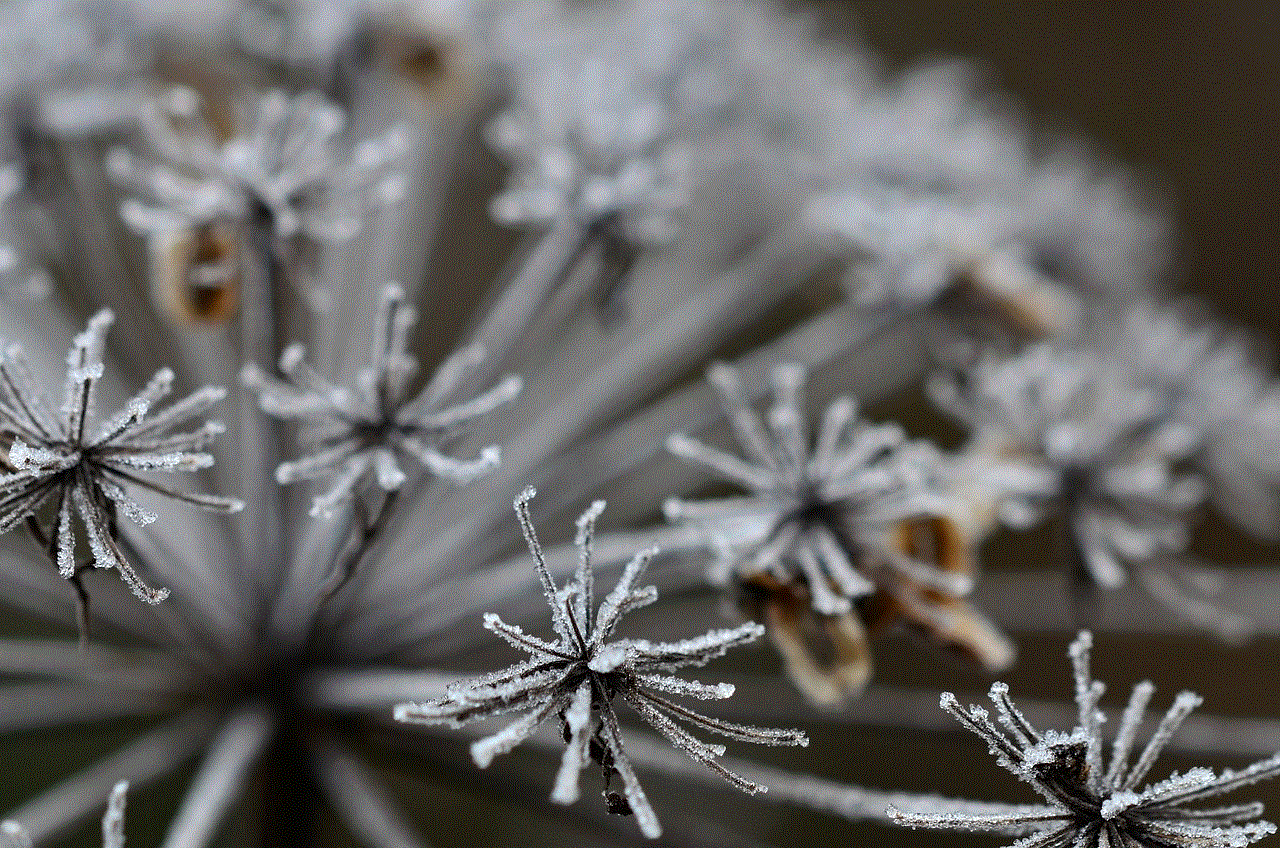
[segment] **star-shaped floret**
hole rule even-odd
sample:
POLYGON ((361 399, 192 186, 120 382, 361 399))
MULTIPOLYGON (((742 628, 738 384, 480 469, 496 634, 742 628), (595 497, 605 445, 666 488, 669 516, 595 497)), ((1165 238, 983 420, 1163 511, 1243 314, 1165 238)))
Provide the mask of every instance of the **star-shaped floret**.
POLYGON ((1109 764, 1104 761, 1101 727, 1104 717, 1097 707, 1105 686, 1092 679, 1089 666, 1092 637, 1085 631, 1073 643, 1069 651, 1074 667, 1079 723, 1070 733, 1035 730, 1011 701, 1006 684, 994 683, 990 692, 999 727, 980 706, 961 707, 953 694, 944 692, 940 705, 965 727, 985 740, 998 763, 1040 794, 1047 803, 994 813, 969 813, 962 806, 943 812, 889 810, 895 820, 909 826, 1027 835, 1013 843, 1016 848, 1120 848, 1127 845, 1148 848, 1240 848, 1276 830, 1272 823, 1259 820, 1263 805, 1255 802, 1205 808, 1198 803, 1280 774, 1280 753, 1238 771, 1195 768, 1139 789, 1158 756, 1190 712, 1202 701, 1195 693, 1180 693, 1135 761, 1131 761, 1134 743, 1154 687, 1145 680, 1134 688, 1117 730, 1109 764))
POLYGON ((633 49, 636 40, 653 35, 620 19, 613 8, 594 12, 578 10, 536 22, 549 30, 549 37, 531 46, 526 39, 499 39, 499 49, 511 71, 515 102, 489 125, 488 141, 513 162, 510 184, 490 205, 494 218, 502 223, 546 225, 564 217, 599 227, 601 236, 622 242, 646 244, 669 242, 678 230, 676 214, 688 201, 689 166, 671 101, 671 71, 657 58, 638 67, 618 60, 618 52, 633 49))
POLYGON ((1162 393, 1173 413, 1195 431, 1202 442, 1196 459, 1213 483, 1211 494, 1217 506, 1253 533, 1273 538, 1280 534, 1280 455, 1274 448, 1277 431, 1277 389, 1245 334, 1212 321, 1189 303, 1168 307, 1140 301, 1127 307, 1121 320, 1110 322, 1102 329, 1100 345, 1131 365, 1145 384, 1162 393))
POLYGON ((816 702, 831 704, 862 690, 870 670, 863 623, 853 607, 857 599, 876 594, 894 614, 991 665, 1002 666, 1012 657, 1002 638, 962 597, 972 587, 967 556, 948 563, 910 555, 901 532, 907 522, 936 520, 948 523, 950 506, 934 484, 941 477, 938 452, 908 442, 898 426, 876 426, 859 420, 854 400, 842 396, 827 409, 813 446, 805 423, 801 393, 803 370, 786 364, 771 372, 775 402, 763 422, 747 403, 738 373, 725 365, 713 368, 708 376, 721 395, 733 432, 749 459, 744 460, 677 433, 668 438, 668 449, 684 459, 706 466, 750 494, 698 503, 673 498, 666 505, 667 517, 700 526, 718 553, 711 580, 745 590, 752 613, 764 619, 797 684, 816 702), (815 618, 834 650, 835 662, 823 667, 800 634, 815 618))
POLYGON ((1047 482, 1012 495, 1002 506, 1002 518, 1013 526, 1027 527, 1049 514, 1061 517, 1073 562, 1073 576, 1088 583, 1112 589, 1126 582, 1124 563, 1142 562, 1161 552, 1180 550, 1187 543, 1186 514, 1203 500, 1206 488, 1197 476, 1177 474, 1172 468, 1199 446, 1197 434, 1174 416, 1161 393, 1138 382, 1123 364, 1089 350, 1060 350, 1041 344, 1010 360, 985 360, 960 379, 935 381, 931 386, 934 401, 973 428, 976 441, 997 445, 1000 451, 1031 461, 1054 474, 1047 482))
POLYGON ((620 697, 672 744, 749 794, 766 789, 717 763, 725 748, 696 739, 680 722, 736 740, 772 745, 808 745, 807 737, 798 730, 760 728, 708 717, 668 698, 669 694, 703 700, 730 698, 735 688, 729 684, 706 684, 673 676, 670 672, 682 667, 703 665, 734 647, 760 637, 763 628, 751 623, 676 642, 657 643, 642 639, 607 640, 624 613, 657 600, 656 587, 635 587, 656 550, 642 551, 629 562, 614 589, 595 608, 591 553, 594 524, 605 504, 598 500, 578 521, 577 543, 581 553, 576 574, 562 589, 556 587, 546 566, 527 508, 534 491, 527 488, 514 504, 552 612, 555 641, 545 641, 488 613, 483 626, 531 656, 528 660, 480 678, 451 685, 444 697, 431 701, 398 705, 394 716, 401 721, 458 726, 509 712, 523 712, 520 718, 471 746, 474 760, 482 768, 529 737, 547 718, 558 715, 567 744, 551 796, 557 803, 570 804, 579 797, 578 775, 590 759, 604 770, 610 812, 634 814, 643 833, 653 839, 661 834, 660 826, 625 751, 613 701, 620 697), (608 788, 613 778, 621 780, 621 794, 608 788))
POLYGON ((113 175, 155 202, 130 201, 121 206, 124 219, 137 230, 157 235, 216 221, 247 222, 264 209, 277 238, 288 238, 301 234, 320 241, 346 240, 358 233, 366 210, 396 200, 402 192, 402 179, 391 171, 406 147, 404 135, 395 129, 382 138, 364 141, 344 158, 339 141, 346 120, 343 111, 313 92, 291 97, 278 90, 241 100, 236 106, 235 135, 224 143, 203 115, 203 105, 194 90, 175 87, 143 112, 140 124, 155 159, 138 158, 124 149, 113 150, 108 163, 113 175))
POLYGON ((311 437, 317 449, 303 458, 281 464, 275 473, 280 484, 332 476, 332 487, 314 500, 312 515, 324 513, 355 494, 367 480, 389 493, 398 489, 406 480, 400 457, 410 455, 435 474, 464 484, 496 467, 501 456, 497 446, 486 446, 474 460, 460 460, 441 453, 440 445, 454 437, 467 424, 516 398, 522 387, 521 378, 509 374, 494 387, 470 400, 448 404, 468 375, 485 357, 482 347, 471 345, 448 357, 422 391, 411 398, 407 393, 418 364, 406 351, 409 331, 417 319, 415 310, 404 303, 404 292, 396 285, 385 286, 372 338, 370 364, 358 373, 354 388, 336 386, 306 364, 301 344, 287 347, 278 363, 288 382, 271 377, 252 362, 242 370, 242 381, 259 395, 262 411, 279 418, 305 419, 314 425, 311 437))
POLYGON ((96 568, 115 568, 134 594, 148 603, 159 603, 168 593, 148 587, 129 564, 118 543, 115 522, 117 508, 139 525, 149 524, 157 517, 128 497, 124 487, 134 485, 211 510, 233 512, 243 507, 236 499, 181 492, 146 480, 139 471, 193 471, 211 466, 214 458, 204 450, 223 429, 219 422, 207 421, 188 431, 175 428, 202 414, 226 394, 221 387, 206 387, 148 418, 151 407, 171 390, 174 373, 164 368, 120 411, 94 428, 89 427, 97 381, 102 377, 105 334, 114 316, 106 309, 91 318, 85 331, 76 336, 68 355, 63 404, 58 412, 38 389, 19 345, 7 344, 0 361, 0 430, 9 443, 6 453, 9 472, 0 476, 0 533, 25 522, 46 546, 64 578, 77 580, 73 515, 83 525, 96 568), (47 532, 39 527, 35 514, 51 498, 55 503, 53 523, 47 532))

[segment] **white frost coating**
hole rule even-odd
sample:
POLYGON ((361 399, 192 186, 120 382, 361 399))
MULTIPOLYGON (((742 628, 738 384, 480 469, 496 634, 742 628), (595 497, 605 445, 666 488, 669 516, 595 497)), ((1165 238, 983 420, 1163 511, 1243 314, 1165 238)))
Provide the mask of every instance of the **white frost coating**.
POLYGON ((107 808, 102 821, 103 848, 124 848, 125 839, 124 828, 124 817, 127 791, 129 786, 128 781, 119 781, 114 786, 109 797, 107 808))
POLYGON ((21 825, 14 821, 6 820, 0 823, 0 845, 4 848, 31 848, 32 842, 25 830, 21 825))

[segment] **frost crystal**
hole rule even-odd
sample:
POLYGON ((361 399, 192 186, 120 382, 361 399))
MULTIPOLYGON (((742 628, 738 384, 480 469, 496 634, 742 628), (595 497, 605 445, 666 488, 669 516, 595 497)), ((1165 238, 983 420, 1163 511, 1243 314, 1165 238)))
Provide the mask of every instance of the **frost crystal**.
POLYGON ((798 366, 779 366, 772 373, 775 402, 763 423, 747 404, 738 373, 727 366, 716 366, 708 376, 721 395, 734 435, 750 459, 743 460, 677 433, 668 438, 668 449, 684 459, 703 465, 749 492, 748 496, 696 502, 673 499, 666 502, 667 517, 700 526, 719 553, 711 575, 716 583, 735 582, 769 627, 794 679, 815 702, 832 703, 861 690, 870 671, 866 638, 854 601, 870 596, 886 617, 903 617, 940 640, 963 649, 991 666, 1004 666, 1013 656, 1002 636, 962 598, 973 583, 965 551, 925 553, 909 536, 913 525, 937 533, 940 548, 948 544, 950 505, 934 487, 941 473, 937 451, 908 443, 898 426, 874 426, 858 420, 854 400, 842 396, 828 408, 812 448, 800 393, 804 374, 798 366), (801 626, 816 615, 837 654, 835 663, 823 670, 800 638, 801 626))
POLYGON ((1206 808, 1192 805, 1280 774, 1280 753, 1238 771, 1226 770, 1217 775, 1207 768, 1194 768, 1138 790, 1165 745, 1201 699, 1190 691, 1180 693, 1135 761, 1130 762, 1136 737, 1154 686, 1144 681, 1134 688, 1117 730, 1109 763, 1104 762, 1101 727, 1104 717, 1097 707, 1105 686, 1091 678, 1089 663, 1092 637, 1085 631, 1072 644, 1069 652, 1074 666, 1078 725, 1069 733, 1035 730, 1011 701, 1005 683, 994 683, 990 691, 999 727, 980 706, 961 707, 952 693, 944 693, 940 705, 968 729, 984 739, 1000 765, 1028 784, 1048 802, 1005 813, 913 812, 890 808, 890 817, 908 826, 1026 835, 1012 844, 1018 848, 1145 846, 1149 848, 1237 848, 1253 843, 1276 829, 1272 823, 1258 820, 1263 806, 1256 802, 1206 808))
POLYGON ((562 589, 554 586, 527 510, 534 491, 528 488, 514 503, 551 610, 556 640, 548 642, 488 614, 483 625, 531 658, 507 669, 453 685, 442 699, 396 706, 395 717, 401 721, 457 726, 509 712, 523 712, 522 717, 471 746, 473 758, 482 769, 497 755, 510 751, 553 714, 559 717, 567 744, 551 797, 556 803, 572 804, 579 796, 578 775, 589 759, 603 769, 610 812, 635 815, 643 834, 654 839, 662 831, 625 751, 612 700, 620 696, 673 745, 749 794, 766 790, 717 763, 724 746, 702 742, 679 725, 680 721, 727 738, 770 745, 808 745, 807 737, 800 731, 747 726, 706 716, 667 698, 667 694, 704 700, 728 698, 735 688, 728 684, 711 685, 675 677, 668 673, 682 667, 703 665, 735 646, 757 639, 763 628, 751 623, 732 629, 716 630, 678 642, 656 643, 638 638, 605 642, 624 613, 657 600, 655 587, 634 588, 656 550, 641 551, 629 562, 615 587, 594 610, 591 545, 595 522, 605 505, 599 500, 578 520, 579 565, 575 575, 562 589), (609 788, 615 778, 621 781, 621 793, 609 788))
POLYGON ((206 387, 148 418, 151 407, 171 390, 174 372, 161 368, 142 391, 95 429, 89 429, 96 384, 103 374, 102 352, 112 313, 104 309, 90 320, 85 331, 77 336, 68 355, 63 405, 57 412, 37 388, 20 346, 8 343, 0 356, 0 427, 8 444, 5 456, 8 472, 0 476, 0 533, 10 530, 24 522, 48 549, 64 578, 78 580, 72 515, 78 518, 87 535, 94 567, 115 568, 136 596, 149 603, 159 603, 168 591, 148 588, 121 552, 116 525, 117 509, 142 527, 157 517, 133 501, 123 488, 131 484, 211 510, 233 512, 243 508, 239 500, 181 492, 146 480, 139 471, 193 471, 211 466, 214 457, 203 451, 224 428, 212 420, 189 430, 175 432, 175 428, 204 413, 226 393, 222 388, 206 387), (55 504, 53 523, 47 531, 39 527, 35 513, 51 498, 55 504))
POLYGON ((497 446, 486 446, 474 460, 460 460, 441 453, 440 445, 456 436, 461 428, 515 398, 522 386, 520 378, 509 374, 494 387, 470 400, 448 404, 468 375, 485 358, 483 349, 475 345, 461 349, 446 360, 421 392, 408 398, 408 389, 418 364, 406 351, 409 331, 417 319, 415 310, 405 304, 403 290, 393 285, 384 288, 371 344, 370 365, 359 372, 354 388, 336 386, 305 363, 302 345, 292 345, 283 352, 279 365, 288 382, 274 378, 252 363, 242 369, 242 381, 259 395, 262 411, 277 417, 312 421, 314 453, 280 465, 275 473, 280 484, 332 476, 332 487, 314 500, 312 515, 325 513, 355 494, 367 480, 388 492, 397 490, 407 479, 399 460, 404 454, 414 458, 436 475, 465 483, 495 468, 501 455, 497 446))

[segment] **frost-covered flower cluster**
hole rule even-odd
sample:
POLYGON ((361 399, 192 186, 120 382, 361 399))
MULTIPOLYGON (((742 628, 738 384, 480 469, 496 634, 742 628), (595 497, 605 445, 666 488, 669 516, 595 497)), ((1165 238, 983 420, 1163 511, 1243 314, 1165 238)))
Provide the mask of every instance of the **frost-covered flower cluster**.
POLYGON ((605 505, 598 501, 578 520, 579 565, 572 581, 558 590, 549 573, 527 509, 534 493, 530 488, 516 501, 516 509, 549 604, 557 640, 550 643, 488 614, 484 626, 531 657, 505 670, 452 686, 444 698, 431 702, 397 705, 395 715, 399 721, 458 726, 507 712, 524 711, 524 715, 495 734, 471 745, 472 756, 482 768, 529 737, 549 716, 558 715, 567 741, 551 799, 563 805, 577 801, 579 773, 591 759, 605 771, 605 792, 610 808, 636 815, 642 833, 654 839, 662 831, 626 752, 612 701, 619 697, 676 747, 749 794, 766 790, 717 763, 724 747, 702 742, 680 726, 680 721, 731 739, 771 745, 808 745, 807 737, 800 731, 755 727, 709 717, 668 698, 668 694, 702 700, 725 699, 734 693, 730 684, 710 685, 673 676, 669 672, 688 666, 700 667, 733 647, 758 639, 762 629, 753 623, 675 642, 653 642, 643 639, 607 640, 625 612, 657 601, 655 587, 635 588, 656 550, 640 552, 628 562, 619 581, 595 610, 591 550, 594 525, 605 505), (621 792, 608 787, 611 775, 621 781, 621 792))
POLYGON ((1135 687, 1117 727, 1108 762, 1104 756, 1103 715, 1097 706, 1106 688, 1090 676, 1091 635, 1085 631, 1071 644, 1070 653, 1074 668, 1078 723, 1071 732, 1037 731, 1011 701, 1006 684, 994 683, 990 692, 999 727, 986 709, 961 706, 953 693, 943 693, 940 705, 970 731, 984 739, 1000 765, 1033 788, 1047 803, 992 812, 890 810, 892 818, 906 825, 1027 835, 1013 843, 1021 848, 1073 845, 1095 848, 1132 845, 1157 848, 1174 844, 1228 848, 1248 845, 1276 831, 1275 824, 1259 820, 1263 808, 1257 802, 1210 807, 1198 805, 1280 773, 1280 754, 1235 771, 1194 768, 1150 785, 1141 785, 1155 762, 1201 698, 1186 690, 1179 694, 1135 760, 1134 747, 1154 687, 1146 680, 1135 687))
MULTIPOLYGON (((1134 751, 1151 685, 1140 684, 1110 740, 1083 636, 1071 650, 1078 671, 1074 731, 1036 731, 1061 704, 1012 701, 997 683, 995 718, 948 695, 943 705, 1045 799, 1033 808, 936 798, 978 775, 931 709, 936 691, 1026 672, 1045 638, 1094 628, 1099 662, 1120 661, 1126 633, 1233 658, 1246 635, 1280 633, 1280 568, 1233 566, 1224 552, 1280 536, 1280 386, 1256 344, 1192 303, 1166 303, 1170 229, 1136 178, 1078 142, 1041 132, 960 60, 893 69, 863 48, 825 36, 821 18, 762 0, 295 0, 210 0, 193 9, 115 0, 69 3, 11 2, 0 32, 0 591, 0 846, 95 844, 122 846, 125 780, 130 788, 130 844, 202 846, 587 844, 704 846, 912 839, 898 823, 995 830, 1030 846, 1241 846, 1270 833, 1257 802, 1200 803, 1275 773, 1280 733, 1268 718, 1188 716, 1194 698, 1181 695, 1141 752, 1134 751), (1240 771, 1190 770, 1142 788, 1164 749, 1264 759, 1240 771), (685 676, 714 661, 714 683, 685 676), (1209 532, 1240 536, 1206 547, 1209 532)), ((1212 664, 1187 662, 1182 671, 1207 683, 1212 664)))
POLYGON ((120 412, 93 426, 89 420, 104 368, 102 360, 107 329, 114 317, 108 309, 94 315, 85 331, 77 335, 68 354, 63 403, 56 412, 34 380, 20 345, 8 343, 0 361, 0 412, 7 441, 7 473, 0 475, 0 492, 3 496, 0 532, 12 530, 26 522, 32 536, 47 550, 62 577, 80 584, 73 517, 78 520, 88 540, 94 568, 114 568, 135 595, 149 603, 160 603, 169 591, 147 587, 120 547, 116 525, 118 511, 142 527, 156 520, 156 514, 132 500, 125 487, 140 487, 202 507, 223 512, 239 512, 244 503, 233 498, 186 493, 145 479, 148 471, 194 471, 212 465, 213 456, 204 451, 224 428, 218 421, 207 421, 188 431, 174 431, 207 411, 226 394, 221 387, 207 387, 147 418, 151 407, 171 391, 175 373, 161 368, 141 392, 130 399, 120 412), (52 525, 43 528, 36 514, 47 501, 54 504, 52 525))
POLYGON ((1186 543, 1185 515, 1204 498, 1204 484, 1194 476, 1176 474, 1172 467, 1196 448, 1196 432, 1173 415, 1161 395, 1091 350, 1058 350, 1046 345, 1030 348, 1016 358, 982 362, 957 379, 932 383, 934 400, 971 427, 975 438, 996 454, 1006 453, 1026 457, 1054 472, 1050 485, 1015 494, 1002 502, 1002 518, 1023 528, 1050 514, 1061 518, 1065 528, 1070 565, 1079 578, 1111 589, 1126 582, 1122 562, 1147 559, 1160 552, 1181 550, 1186 543))
POLYGON ((369 366, 358 373, 354 390, 330 383, 303 361, 304 351, 300 345, 289 345, 281 356, 279 370, 289 378, 288 383, 273 378, 255 364, 248 364, 240 375, 243 382, 259 395, 263 412, 282 418, 298 418, 315 422, 316 451, 305 458, 284 463, 276 469, 276 479, 282 484, 333 475, 330 491, 314 500, 312 514, 330 511, 337 502, 353 497, 367 477, 388 493, 396 491, 407 481, 396 454, 411 456, 436 475, 465 483, 498 465, 500 452, 497 446, 486 446, 475 460, 459 460, 442 454, 437 447, 469 422, 512 400, 520 392, 521 378, 512 375, 479 396, 463 402, 447 403, 461 382, 484 359, 483 347, 471 345, 451 355, 417 396, 406 398, 409 381, 415 376, 416 362, 406 351, 407 336, 416 320, 415 310, 403 303, 404 293, 396 286, 385 287, 374 330, 369 366))
POLYGON ((871 619, 900 616, 941 641, 975 656, 990 667, 1001 668, 1013 659, 1011 648, 991 624, 963 600, 973 584, 967 551, 917 551, 910 536, 916 524, 942 535, 952 530, 945 497, 934 487, 940 475, 937 453, 910 444, 896 425, 874 426, 859 420, 853 399, 841 396, 827 410, 815 436, 811 437, 803 408, 803 371, 795 365, 779 365, 770 373, 775 401, 764 422, 747 406, 739 374, 727 366, 715 366, 709 374, 722 398, 731 428, 749 458, 745 461, 677 433, 668 438, 667 449, 687 460, 701 464, 750 493, 748 497, 693 502, 674 498, 663 505, 669 519, 695 524, 718 553, 710 578, 716 584, 734 583, 745 607, 764 621, 793 678, 815 702, 830 704, 862 690, 869 676, 869 652, 863 619, 869 602, 876 602, 871 619), (806 620, 816 615, 835 654, 826 667, 814 657, 822 652, 805 645, 806 620), (863 614, 854 613, 854 602, 863 602, 863 614))

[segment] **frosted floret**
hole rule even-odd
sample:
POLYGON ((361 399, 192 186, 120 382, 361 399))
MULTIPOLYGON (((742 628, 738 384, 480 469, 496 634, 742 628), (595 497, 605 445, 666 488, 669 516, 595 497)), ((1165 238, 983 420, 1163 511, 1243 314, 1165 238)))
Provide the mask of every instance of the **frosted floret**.
MULTIPOLYGON (((909 442, 897 425, 878 426, 859 420, 854 400, 842 396, 829 406, 812 436, 803 410, 803 369, 783 364, 772 371, 774 404, 763 417, 748 406, 738 372, 720 364, 708 372, 744 457, 733 455, 676 432, 667 439, 667 450, 746 491, 747 495, 707 501, 668 500, 664 507, 666 518, 699 528, 716 555, 709 576, 713 583, 774 595, 778 607, 806 602, 815 618, 841 621, 832 638, 846 641, 848 654, 866 658, 865 635, 852 607, 859 598, 880 593, 916 619, 943 618, 979 622, 981 616, 960 598, 973 586, 971 574, 911 558, 896 547, 895 530, 905 521, 947 518, 952 510, 938 482, 943 476, 940 454, 909 442), (928 613, 930 607, 949 607, 946 613, 928 613)), ((780 645, 793 678, 815 702, 831 703, 860 689, 867 675, 850 667, 826 672, 796 663, 797 654, 780 645)), ((786 636, 778 629, 790 611, 763 611, 775 641, 786 636)), ((992 627, 980 624, 973 632, 995 633, 992 627)), ((963 646, 981 656, 984 649, 963 646)), ((925 629, 941 632, 926 622, 925 629)))
POLYGON ((1126 362, 1169 406, 1174 416, 1199 438, 1194 458, 1214 483, 1211 492, 1217 506, 1250 531, 1273 539, 1280 535, 1280 453, 1275 450, 1280 392, 1247 337, 1199 316, 1188 306, 1164 307, 1141 301, 1127 308, 1122 320, 1106 323, 1099 344, 1126 362))
POLYGON ((214 511, 233 512, 243 507, 239 500, 181 492, 143 479, 136 471, 190 471, 211 466, 213 457, 202 451, 222 426, 207 421, 190 430, 178 430, 223 395, 221 390, 201 390, 148 418, 146 413, 170 391, 174 374, 163 368, 122 410, 91 431, 88 427, 97 383, 103 373, 102 354, 106 331, 113 317, 104 309, 90 320, 87 330, 75 337, 67 362, 64 402, 56 414, 47 398, 36 386, 19 345, 6 344, 0 364, 0 419, 11 440, 6 454, 10 472, 0 476, 0 533, 26 522, 47 546, 63 578, 76 578, 74 515, 85 531, 95 568, 115 568, 136 596, 149 603, 159 603, 168 591, 148 587, 130 566, 116 541, 115 516, 118 510, 141 527, 156 520, 155 514, 139 506, 128 495, 125 487, 136 486, 214 511), (51 527, 39 528, 35 513, 48 501, 56 503, 51 527))
POLYGON ((563 62, 520 73, 517 104, 497 118, 488 135, 491 144, 510 159, 514 166, 509 186, 490 205, 494 219, 507 225, 546 225, 564 217, 578 220, 588 226, 613 218, 626 238, 640 244, 668 241, 676 232, 675 213, 688 202, 688 161, 684 149, 672 136, 671 122, 663 116, 663 107, 653 100, 660 93, 644 81, 633 79, 600 61, 599 55, 563 54, 563 62))
POLYGON ((960 379, 935 379, 930 385, 933 398, 942 408, 971 427, 976 441, 993 446, 994 451, 1016 455, 1049 475, 1027 479, 1027 489, 1009 492, 1001 513, 1014 526, 1028 526, 1050 515, 1062 515, 1079 575, 1099 587, 1116 588, 1128 581, 1128 567, 1162 553, 1180 551, 1187 542, 1186 514, 1202 501, 1207 491, 1198 476, 1175 473, 1174 466, 1195 451, 1200 438, 1174 415, 1164 396, 1138 380, 1124 365, 1088 350, 1060 350, 1041 344, 1010 360, 983 360, 960 379))
POLYGON ((702 636, 673 643, 657 643, 637 638, 606 642, 623 613, 655 600, 655 587, 634 588, 656 551, 642 551, 629 562, 617 584, 595 610, 590 549, 594 524, 605 504, 597 502, 580 518, 576 542, 582 552, 575 576, 559 590, 549 574, 527 509, 533 489, 525 489, 515 506, 551 611, 555 641, 547 642, 486 613, 484 626, 531 657, 507 669, 448 687, 443 699, 397 705, 394 716, 399 721, 457 726, 509 712, 523 712, 520 718, 471 746, 474 761, 482 768, 523 741, 549 717, 558 715, 567 743, 550 798, 558 803, 569 804, 579 797, 578 775, 590 759, 602 768, 611 810, 633 813, 642 832, 651 839, 661 835, 661 827, 633 771, 621 737, 612 701, 620 697, 675 746, 749 794, 766 790, 715 762, 726 749, 694 738, 679 722, 733 739, 771 745, 808 745, 807 737, 798 730, 760 728, 708 717, 668 699, 660 692, 703 700, 724 699, 734 694, 729 684, 708 685, 663 674, 678 668, 703 665, 731 647, 758 639, 763 630, 757 625, 710 631, 702 636), (621 780, 621 796, 609 788, 614 778, 621 780))
POLYGON ((444 361, 427 385, 415 396, 408 391, 418 364, 406 351, 409 330, 416 321, 416 310, 405 304, 403 290, 391 284, 384 289, 371 343, 370 365, 359 372, 352 388, 334 385, 308 365, 301 345, 289 345, 278 364, 286 379, 274 378, 252 362, 242 370, 241 381, 258 396, 261 410, 275 417, 305 421, 305 437, 315 448, 310 454, 278 465, 275 474, 281 485, 327 477, 331 487, 313 500, 312 515, 327 514, 365 488, 375 487, 385 492, 397 491, 408 479, 403 460, 411 458, 436 475, 464 484, 493 470, 501 461, 498 446, 484 446, 474 459, 457 459, 441 452, 442 446, 457 438, 468 425, 514 399, 523 387, 519 376, 508 375, 490 389, 469 400, 455 401, 458 391, 484 356, 483 348, 474 345, 461 349, 444 361))
POLYGON ((991 695, 1003 728, 996 728, 980 706, 962 707, 950 692, 943 695, 940 704, 967 729, 983 738, 1001 766, 1032 786, 1046 803, 998 812, 968 811, 957 801, 944 811, 890 809, 890 816, 901 825, 1025 836, 1012 846, 1077 846, 1081 848, 1113 848, 1122 844, 1147 848, 1234 848, 1251 844, 1276 830, 1270 822, 1256 820, 1262 813, 1261 803, 1247 803, 1206 808, 1196 804, 1280 773, 1280 753, 1237 772, 1228 769, 1218 774, 1202 766, 1137 789, 1180 724, 1201 700, 1191 692, 1180 693, 1138 758, 1130 765, 1131 752, 1153 688, 1146 681, 1135 687, 1121 719, 1108 763, 1104 761, 1101 733, 1102 716, 1096 707, 1103 688, 1090 674, 1091 635, 1083 632, 1071 646, 1079 722, 1071 732, 1036 731, 1009 701, 1004 684, 993 685, 991 695))
POLYGON ((340 137, 346 121, 343 112, 316 93, 291 96, 276 90, 238 102, 234 123, 237 135, 224 142, 202 113, 203 105, 194 91, 179 86, 146 107, 139 122, 150 152, 143 158, 117 147, 107 160, 112 175, 148 201, 129 200, 120 207, 126 223, 142 233, 161 235, 183 227, 219 221, 247 222, 258 209, 267 210, 275 235, 284 240, 300 235, 318 241, 344 241, 357 235, 367 212, 399 196, 402 177, 393 171, 407 146, 405 134, 396 128, 378 139, 365 140, 350 156, 346 155, 340 137))

